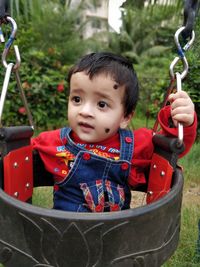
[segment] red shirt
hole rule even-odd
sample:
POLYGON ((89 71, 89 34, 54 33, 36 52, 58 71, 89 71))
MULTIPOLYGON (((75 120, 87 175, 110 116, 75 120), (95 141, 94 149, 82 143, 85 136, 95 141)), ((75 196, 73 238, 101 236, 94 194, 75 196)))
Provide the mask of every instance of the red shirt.
MULTIPOLYGON (((70 163, 74 161, 75 156, 65 149, 64 143, 61 143, 60 134, 60 130, 55 130, 53 131, 43 132, 37 137, 32 139, 33 150, 34 149, 38 150, 47 170, 53 174, 55 181, 60 182, 65 178, 71 167, 70 163)), ((154 148, 153 146, 152 139, 153 131, 145 128, 141 128, 134 131, 134 148, 133 157, 131 162, 132 166, 128 181, 129 185, 134 188, 140 185, 146 184, 145 171, 149 169, 154 148)), ((110 138, 105 140, 99 144, 100 143, 94 143, 92 144, 83 142, 72 132, 71 136, 70 136, 75 143, 91 151, 97 155, 117 160, 119 158, 120 148, 120 142, 118 133, 110 138)), ((169 128, 168 123, 170 115, 170 107, 168 105, 160 111, 158 119, 162 129, 160 133, 167 136, 177 137, 177 128, 169 128)), ((186 155, 190 149, 196 138, 197 119, 195 113, 195 119, 193 124, 188 127, 184 127, 184 137, 185 151, 180 156, 186 155)))

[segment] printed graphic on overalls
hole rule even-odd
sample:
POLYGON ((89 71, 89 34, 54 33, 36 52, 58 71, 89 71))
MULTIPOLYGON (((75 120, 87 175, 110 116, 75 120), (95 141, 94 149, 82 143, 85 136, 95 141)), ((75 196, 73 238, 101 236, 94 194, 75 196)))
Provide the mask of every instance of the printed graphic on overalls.
POLYGON ((117 211, 121 210, 124 204, 125 200, 125 195, 124 190, 122 186, 118 185, 111 181, 106 179, 107 180, 97 180, 92 184, 88 185, 87 183, 82 183, 81 182, 80 187, 83 193, 84 197, 89 209, 93 212, 113 211, 117 211))
POLYGON ((106 146, 91 144, 85 144, 77 143, 78 146, 92 152, 96 155, 107 158, 111 158, 115 160, 119 160, 119 156, 120 152, 118 149, 114 148, 109 148, 106 146), (117 156, 113 156, 114 154, 118 154, 117 156))
POLYGON ((74 160, 75 160, 75 156, 68 151, 64 151, 66 152, 61 152, 56 154, 56 156, 60 158, 61 162, 64 162, 65 164, 68 168, 69 171, 73 166, 74 160))

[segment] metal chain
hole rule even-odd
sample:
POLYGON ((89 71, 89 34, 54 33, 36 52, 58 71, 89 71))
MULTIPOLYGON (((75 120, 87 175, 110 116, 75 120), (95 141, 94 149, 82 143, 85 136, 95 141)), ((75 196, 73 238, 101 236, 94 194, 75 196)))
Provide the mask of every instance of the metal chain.
MULTIPOLYGON (((174 40, 177 48, 177 52, 178 56, 177 55, 171 63, 169 69, 171 81, 163 102, 162 106, 163 108, 166 104, 169 96, 171 94, 174 89, 176 83, 176 88, 177 92, 182 90, 182 81, 186 76, 188 73, 188 67, 189 69, 187 58, 186 60, 185 52, 189 50, 195 39, 195 34, 193 30, 189 41, 185 44, 183 48, 180 44, 179 39, 180 34, 184 31, 185 27, 180 27, 176 32, 174 36, 174 40), (179 72, 174 72, 176 66, 179 62, 180 60, 182 63, 183 69, 181 73, 179 72)), ((180 123, 178 123, 178 139, 177 146, 180 147, 183 143, 183 125, 180 123)), ((157 131, 158 125, 158 118, 157 118, 153 128, 154 135, 157 131)))
MULTIPOLYGON (((18 89, 19 89, 22 101, 26 110, 26 111, 30 125, 34 128, 34 125, 32 116, 28 106, 27 100, 23 89, 21 83, 20 79, 19 70, 21 62, 20 54, 19 51, 18 46, 14 45, 14 49, 16 60, 15 64, 13 63, 7 63, 7 57, 10 49, 15 39, 16 34, 17 30, 17 25, 15 21, 15 20, 8 16, 9 17, 6 17, 7 22, 11 24, 12 29, 11 34, 8 40, 5 45, 5 47, 2 54, 2 63, 6 70, 4 81, 0 98, 0 127, 2 127, 2 115, 6 96, 10 79, 11 74, 12 72, 14 73, 18 89)), ((1 35, 3 36, 3 32, 1 35)))

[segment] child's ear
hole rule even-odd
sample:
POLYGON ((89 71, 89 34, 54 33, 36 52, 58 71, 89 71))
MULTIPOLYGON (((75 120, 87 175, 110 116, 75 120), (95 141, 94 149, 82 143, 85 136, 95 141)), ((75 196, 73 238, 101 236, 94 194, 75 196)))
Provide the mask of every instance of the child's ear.
POLYGON ((125 117, 121 120, 120 127, 121 129, 125 129, 127 127, 131 120, 134 114, 134 112, 132 112, 132 113, 125 117))

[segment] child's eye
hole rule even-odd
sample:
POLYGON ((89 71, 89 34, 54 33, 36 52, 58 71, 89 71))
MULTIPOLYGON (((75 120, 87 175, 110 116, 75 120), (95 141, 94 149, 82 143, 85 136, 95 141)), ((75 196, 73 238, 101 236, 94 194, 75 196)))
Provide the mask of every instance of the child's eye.
POLYGON ((98 104, 99 108, 103 109, 109 106, 108 105, 105 101, 99 101, 98 104))
POLYGON ((71 98, 72 102, 76 103, 80 103, 81 102, 81 98, 78 96, 74 96, 71 98))

